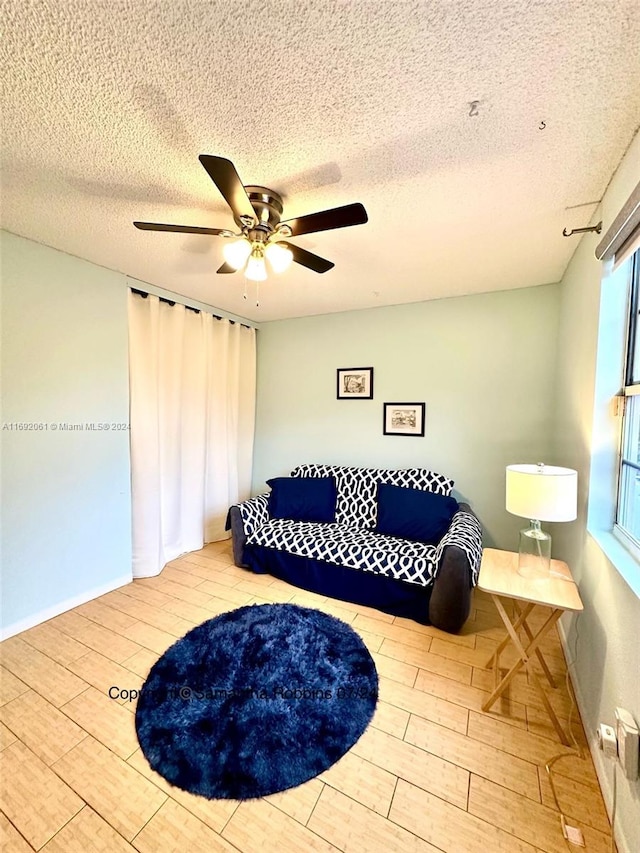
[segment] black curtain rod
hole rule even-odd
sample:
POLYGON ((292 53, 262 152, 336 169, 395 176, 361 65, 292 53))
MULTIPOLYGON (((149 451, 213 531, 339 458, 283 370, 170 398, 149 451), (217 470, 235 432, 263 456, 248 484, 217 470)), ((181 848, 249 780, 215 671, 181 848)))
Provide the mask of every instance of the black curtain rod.
MULTIPOLYGON (((149 293, 135 288, 129 288, 133 293, 146 299, 149 293)), ((212 316, 217 320, 228 319, 231 324, 235 324, 239 322, 230 318, 225 318, 212 312, 212 316)), ((171 306, 175 306, 176 302, 163 297, 158 297, 160 301, 165 303, 171 306)), ((184 305, 185 309, 192 311, 197 314, 201 313, 201 310, 192 306, 184 305)), ((241 327, 252 329, 253 327, 240 323, 241 327)))

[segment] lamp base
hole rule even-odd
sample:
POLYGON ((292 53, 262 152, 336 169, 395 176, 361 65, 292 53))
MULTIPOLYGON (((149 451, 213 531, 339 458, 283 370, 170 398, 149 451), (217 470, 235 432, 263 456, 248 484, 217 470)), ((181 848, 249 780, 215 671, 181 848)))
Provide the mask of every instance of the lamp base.
POLYGON ((541 529, 539 520, 532 520, 529 528, 520 531, 519 546, 518 574, 526 578, 533 580, 537 579, 541 580, 550 578, 551 540, 551 536, 541 529))

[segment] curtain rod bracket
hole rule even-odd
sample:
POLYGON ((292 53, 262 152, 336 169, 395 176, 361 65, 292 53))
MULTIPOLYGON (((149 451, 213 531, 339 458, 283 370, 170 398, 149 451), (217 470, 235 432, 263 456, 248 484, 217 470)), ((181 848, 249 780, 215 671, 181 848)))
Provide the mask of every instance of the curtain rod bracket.
POLYGON ((600 234, 602 230, 602 219, 597 225, 574 229, 568 232, 566 228, 563 229, 563 236, 568 237, 575 235, 573 234, 593 232, 600 234))
MULTIPOLYGON (((227 319, 232 326, 239 322, 241 327, 249 329, 255 329, 255 327, 250 326, 228 317, 215 314, 212 312, 205 312, 210 314, 217 320, 227 319)), ((148 297, 149 293, 136 288, 130 287, 131 292, 145 299, 148 297)), ((181 303, 186 310, 199 314, 201 313, 201 309, 181 303)), ((159 301, 174 307, 176 302, 165 297, 158 297, 159 301)))

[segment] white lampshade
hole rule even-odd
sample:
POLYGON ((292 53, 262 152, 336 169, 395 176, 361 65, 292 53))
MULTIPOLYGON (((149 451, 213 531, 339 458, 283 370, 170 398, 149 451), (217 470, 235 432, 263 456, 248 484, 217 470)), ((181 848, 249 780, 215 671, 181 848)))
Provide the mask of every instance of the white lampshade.
POLYGON ((251 245, 245 238, 231 242, 224 243, 223 252, 223 256, 228 265, 237 270, 241 268, 247 260, 251 252, 251 245))
POLYGON ((293 254, 289 248, 276 242, 268 244, 265 250, 265 256, 273 268, 274 272, 279 273, 283 272, 288 268, 291 263, 293 258, 293 254))
POLYGON ((560 522, 573 521, 577 516, 577 472, 572 469, 554 466, 527 464, 515 464, 506 467, 506 510, 517 516, 539 521, 560 522))
POLYGON ((258 282, 266 280, 267 276, 266 268, 264 260, 262 256, 257 254, 252 253, 247 263, 245 274, 247 279, 258 282))

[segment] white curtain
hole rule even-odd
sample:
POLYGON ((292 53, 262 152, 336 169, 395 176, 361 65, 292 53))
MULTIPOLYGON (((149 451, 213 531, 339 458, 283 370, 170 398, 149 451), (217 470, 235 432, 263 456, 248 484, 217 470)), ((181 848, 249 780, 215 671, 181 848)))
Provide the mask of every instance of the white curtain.
POLYGON ((150 294, 145 298, 129 290, 129 333, 131 450, 134 578, 159 574, 165 564, 183 553, 201 548, 204 543, 225 538, 224 524, 229 505, 249 497, 250 489, 255 418, 256 360, 255 330, 202 312, 197 313, 178 304, 171 305, 150 294))

